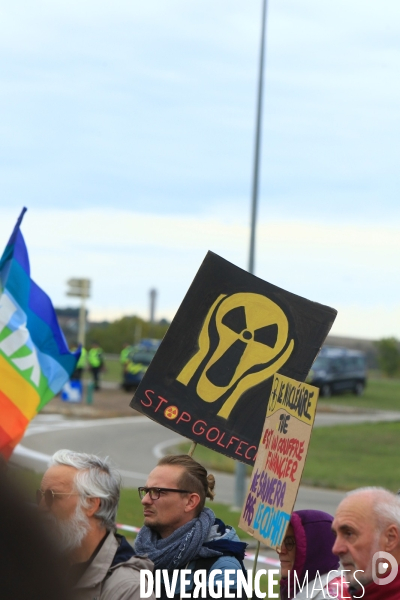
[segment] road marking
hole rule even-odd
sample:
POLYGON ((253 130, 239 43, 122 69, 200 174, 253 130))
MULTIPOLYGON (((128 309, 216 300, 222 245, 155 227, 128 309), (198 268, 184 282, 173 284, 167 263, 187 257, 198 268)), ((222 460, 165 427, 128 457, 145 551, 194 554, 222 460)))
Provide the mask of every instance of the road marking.
MULTIPOLYGON (((139 417, 124 417, 104 419, 83 420, 79 421, 75 420, 71 421, 60 419, 40 419, 38 422, 32 421, 25 433, 24 438, 34 435, 53 432, 57 430, 62 430, 111 425, 154 423, 145 416, 139 417)), ((51 459, 51 455, 36 451, 27 447, 20 443, 14 448, 13 456, 17 456, 30 458, 47 465, 51 459)), ((147 474, 122 470, 118 469, 122 476, 142 481, 147 479, 147 474)), ((45 415, 40 416, 45 418, 45 415)))
POLYGON ((109 425, 130 424, 147 423, 151 422, 147 417, 143 416, 144 417, 123 417, 103 419, 81 420, 74 420, 37 424, 33 421, 25 433, 25 437, 45 432, 52 432, 56 429, 70 429, 94 427, 104 426, 109 425))
POLYGON ((51 458, 51 456, 25 447, 20 444, 18 444, 14 450, 13 456, 27 457, 48 464, 51 458))
POLYGON ((176 437, 159 443, 155 446, 153 448, 153 455, 158 459, 162 458, 164 456, 164 452, 165 448, 172 446, 176 446, 176 445, 185 441, 187 441, 186 438, 180 437, 176 437))

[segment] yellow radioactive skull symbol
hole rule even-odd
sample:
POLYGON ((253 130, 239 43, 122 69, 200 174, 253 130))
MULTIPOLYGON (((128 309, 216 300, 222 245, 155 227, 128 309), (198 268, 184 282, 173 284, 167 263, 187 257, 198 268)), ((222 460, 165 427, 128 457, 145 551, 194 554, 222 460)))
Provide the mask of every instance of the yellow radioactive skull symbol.
POLYGON ((289 327, 288 320, 282 309, 270 299, 262 295, 253 293, 238 293, 230 296, 220 295, 209 310, 198 339, 199 350, 188 362, 179 374, 177 380, 187 386, 210 349, 209 328, 210 322, 214 317, 219 339, 218 346, 200 375, 196 389, 198 395, 204 402, 215 402, 232 387, 232 391, 217 414, 227 420, 238 400, 244 392, 270 377, 282 367, 291 355, 294 347, 294 340, 288 341, 289 327))

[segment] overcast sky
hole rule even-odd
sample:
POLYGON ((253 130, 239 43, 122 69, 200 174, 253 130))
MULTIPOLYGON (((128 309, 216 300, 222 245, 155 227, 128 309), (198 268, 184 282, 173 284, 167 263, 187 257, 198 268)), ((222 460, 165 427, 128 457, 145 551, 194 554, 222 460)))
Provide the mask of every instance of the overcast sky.
MULTIPOLYGON (((22 206, 28 206, 22 229, 29 251, 33 278, 50 295, 56 306, 77 305, 77 301, 66 297, 66 280, 75 276, 92 278, 93 293, 88 305, 92 319, 115 318, 127 313, 148 316, 149 289, 158 289, 157 318, 173 316, 209 248, 244 269, 248 263, 250 206, 261 11, 261 0, 163 0, 96 2, 89 0, 16 0, 2 5, 0 16, 0 137, 0 247, 5 245, 22 206)), ((335 0, 269 0, 260 192, 257 235, 256 274, 276 285, 339 310, 333 333, 366 338, 400 335, 400 185, 400 4, 398 0, 335 0)))

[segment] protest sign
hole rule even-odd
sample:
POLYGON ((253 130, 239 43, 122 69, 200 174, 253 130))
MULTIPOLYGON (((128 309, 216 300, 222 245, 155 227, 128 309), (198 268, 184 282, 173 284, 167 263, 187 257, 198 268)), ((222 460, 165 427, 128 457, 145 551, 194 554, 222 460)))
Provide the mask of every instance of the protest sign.
POLYGON ((239 526, 260 541, 275 549, 280 548, 297 496, 314 422, 319 389, 310 385, 283 376, 275 373, 268 406, 267 413, 258 451, 247 496, 245 500, 239 526))
POLYGON ((239 268, 213 253, 209 252, 200 268, 162 342, 131 402, 131 406, 163 425, 194 441, 242 462, 253 465, 264 423, 273 375, 278 372, 303 382, 337 314, 334 309, 307 300, 270 284, 239 268))

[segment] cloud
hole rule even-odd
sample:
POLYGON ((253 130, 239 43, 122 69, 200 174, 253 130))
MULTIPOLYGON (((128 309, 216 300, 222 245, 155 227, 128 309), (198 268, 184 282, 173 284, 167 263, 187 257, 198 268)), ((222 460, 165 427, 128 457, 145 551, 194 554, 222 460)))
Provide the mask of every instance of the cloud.
POLYGON ((388 306, 386 303, 378 303, 372 306, 361 306, 356 304, 348 305, 338 305, 338 316, 330 332, 334 335, 342 335, 352 337, 377 340, 386 337, 394 337, 400 338, 400 303, 397 299, 388 306))
MULTIPOLYGON (((88 304, 94 315, 147 314, 149 290, 154 287, 158 290, 158 315, 171 318, 176 311, 208 250, 212 250, 242 268, 247 268, 249 230, 247 222, 238 215, 203 217, 153 215, 120 210, 80 210, 27 211, 22 229, 29 251, 33 279, 50 294, 55 304, 64 306, 71 301, 65 297, 66 281, 72 277, 87 277, 93 280, 93 294, 88 304)), ((356 335, 366 338, 392 334, 400 336, 400 320, 393 318, 399 307, 400 285, 398 277, 399 236, 396 227, 357 225, 339 226, 318 222, 275 220, 260 222, 257 231, 256 275, 276 285, 317 302, 341 309, 335 331, 341 334, 356 335)), ((0 225, 0 235, 5 245, 17 215, 8 210, 0 225)))
MULTIPOLYGON (((162 214, 208 214, 216 200, 222 204, 250 193, 251 181, 261 4, 232 0, 195 2, 150 0, 140 4, 121 0, 109 3, 17 0, 2 7, 0 26, 0 51, 6 59, 0 77, 3 92, 0 102, 2 116, 0 181, 4 205, 21 202, 40 207, 64 206, 91 207, 111 205, 162 214)), ((379 5, 360 1, 328 3, 317 0, 305 0, 300 3, 285 0, 269 3, 260 198, 274 217, 312 218, 314 214, 329 221, 340 213, 342 218, 399 222, 400 210, 397 200, 400 86, 398 75, 400 52, 395 24, 399 15, 399 2, 384 0, 379 5)))
MULTIPOLYGON (((30 207, 23 226, 31 257, 33 275, 58 304, 65 305, 65 281, 74 275, 93 278, 93 296, 89 304, 93 313, 147 312, 149 288, 159 288, 159 314, 173 315, 209 248, 245 269, 247 264, 249 209, 252 169, 261 5, 240 0, 219 1, 150 0, 140 3, 117 0, 113 3, 16 0, 1 7, 0 52, 4 59, 1 72, 0 183, 2 189, 0 233, 5 244, 22 204, 30 207)), ((337 327, 368 337, 375 329, 399 334, 395 318, 399 295, 397 231, 400 225, 399 176, 400 47, 397 29, 400 7, 398 0, 362 1, 281 0, 269 3, 256 268, 258 276, 305 297, 340 308, 337 327)))

